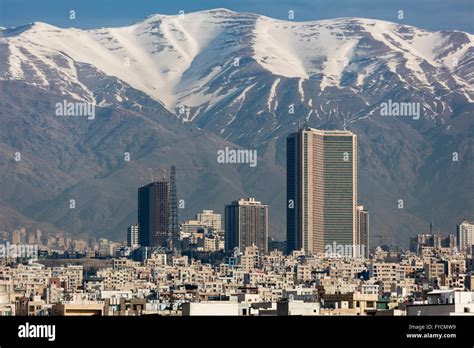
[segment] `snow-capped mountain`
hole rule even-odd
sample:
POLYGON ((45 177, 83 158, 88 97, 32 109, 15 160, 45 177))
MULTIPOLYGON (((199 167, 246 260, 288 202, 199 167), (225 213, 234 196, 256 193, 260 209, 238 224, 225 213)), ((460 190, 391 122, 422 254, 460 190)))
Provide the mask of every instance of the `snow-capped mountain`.
POLYGON ((431 32, 408 26, 375 20, 356 18, 346 18, 302 23, 278 20, 252 14, 241 14, 221 9, 173 16, 153 15, 143 21, 127 27, 90 30, 62 29, 43 23, 35 23, 17 28, 2 30, 1 42, 5 59, 0 71, 1 79, 20 80, 49 89, 55 89, 78 98, 100 103, 104 102, 81 78, 76 64, 87 64, 108 76, 115 77, 161 102, 173 113, 179 105, 191 109, 191 118, 201 115, 228 96, 240 91, 240 100, 250 89, 260 87, 255 75, 265 71, 275 77, 267 101, 268 105, 272 104, 272 95, 278 91, 279 78, 298 79, 298 89, 301 100, 309 102, 311 93, 305 93, 305 84, 313 81, 321 94, 329 87, 347 87, 360 93, 386 72, 394 75, 400 83, 426 89, 439 94, 458 92, 471 102, 474 98, 471 89, 473 79, 472 66, 474 36, 463 32, 431 32), (250 62, 255 63, 253 72, 247 72, 245 77, 239 75, 249 66, 250 62), (220 80, 219 88, 213 88, 215 80, 220 80))
POLYGON ((202 171, 198 178, 205 183, 198 187, 192 186, 184 169, 182 192, 190 195, 189 201, 218 210, 237 195, 255 195, 270 204, 274 234, 283 237, 285 193, 284 173, 285 135, 303 123, 314 127, 351 129, 358 134, 360 159, 360 198, 373 212, 374 229, 390 241, 406 242, 406 235, 420 230, 436 211, 440 217, 439 225, 447 232, 454 222, 474 209, 473 165, 474 65, 474 35, 458 31, 429 31, 401 24, 361 18, 341 18, 309 22, 282 21, 259 15, 217 9, 175 16, 153 15, 131 26, 88 30, 60 28, 41 22, 0 30, 0 85, 3 92, 1 114, 5 125, 0 131, 0 157, 8 168, 1 179, 9 185, 0 186, 0 217, 4 206, 18 212, 15 222, 31 219, 86 233, 98 226, 106 233, 117 234, 117 229, 134 222, 134 189, 138 184, 129 178, 133 175, 118 159, 126 149, 134 148, 143 162, 139 170, 153 162, 182 160, 183 167, 193 166, 202 171), (99 114, 96 122, 67 124, 51 117, 54 104, 66 97, 95 104, 99 114), (215 152, 225 144, 259 150, 259 165, 255 172, 241 167, 215 166, 215 152), (421 104, 421 119, 381 117, 381 103, 388 101, 417 103, 421 104), (9 154, 19 147, 34 149, 34 155, 42 159, 20 175, 11 166, 9 154), (90 201, 81 218, 72 218, 58 208, 72 191, 90 201), (125 192, 130 201, 118 207, 117 181, 133 188, 125 192), (23 185, 38 191, 32 202, 23 185), (175 137, 188 145, 168 148, 175 137), (406 210, 393 209, 400 198, 406 202, 406 210), (455 163, 450 159, 455 151, 462 159, 455 163), (265 189, 267 184, 274 184, 275 189, 265 189), (51 151, 61 158, 57 162, 51 151))

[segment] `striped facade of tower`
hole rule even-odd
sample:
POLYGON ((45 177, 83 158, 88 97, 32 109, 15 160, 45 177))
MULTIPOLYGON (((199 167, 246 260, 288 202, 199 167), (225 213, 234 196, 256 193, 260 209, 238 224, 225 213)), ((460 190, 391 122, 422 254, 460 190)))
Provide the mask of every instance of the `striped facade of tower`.
POLYGON ((304 128, 287 136, 287 252, 303 249, 307 255, 324 253, 327 246, 334 245, 354 246, 358 238, 357 213, 357 140, 356 135, 348 131, 319 130, 311 128, 304 128))

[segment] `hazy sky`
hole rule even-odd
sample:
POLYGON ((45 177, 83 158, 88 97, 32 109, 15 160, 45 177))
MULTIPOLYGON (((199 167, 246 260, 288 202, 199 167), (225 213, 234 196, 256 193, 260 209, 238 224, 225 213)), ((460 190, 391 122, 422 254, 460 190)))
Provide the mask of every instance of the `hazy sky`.
POLYGON ((176 14, 181 10, 189 12, 220 7, 224 7, 235 11, 256 13, 278 18, 287 18, 289 9, 295 11, 295 21, 302 21, 351 16, 379 19, 396 22, 401 22, 432 30, 456 29, 474 33, 474 0, 282 0, 229 0, 225 1, 211 0, 55 0, 0 0, 0 25, 7 27, 15 26, 36 21, 46 22, 61 27, 73 26, 83 28, 91 28, 128 25, 155 13, 168 14, 176 14), (404 21, 398 21, 397 15, 398 10, 404 10, 404 21), (76 19, 71 21, 68 14, 71 9, 76 11, 76 19))

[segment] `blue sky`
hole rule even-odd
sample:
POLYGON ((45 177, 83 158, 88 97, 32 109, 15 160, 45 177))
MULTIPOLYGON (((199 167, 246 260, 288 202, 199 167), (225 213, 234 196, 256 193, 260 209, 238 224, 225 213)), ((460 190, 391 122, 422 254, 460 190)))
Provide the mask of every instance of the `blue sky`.
POLYGON ((15 26, 36 21, 40 21, 63 27, 97 28, 102 27, 127 25, 141 20, 151 14, 157 13, 168 14, 176 14, 181 10, 189 12, 220 7, 224 7, 236 11, 258 13, 277 18, 287 18, 289 9, 295 11, 295 21, 302 21, 351 16, 373 18, 408 24, 432 30, 456 29, 474 33, 474 0, 281 0, 230 0, 224 1, 210 0, 57 0, 0 0, 0 25, 7 27, 15 26), (404 21, 398 21, 397 15, 398 10, 404 10, 404 21), (68 14, 71 9, 76 11, 76 19, 71 21, 68 14))

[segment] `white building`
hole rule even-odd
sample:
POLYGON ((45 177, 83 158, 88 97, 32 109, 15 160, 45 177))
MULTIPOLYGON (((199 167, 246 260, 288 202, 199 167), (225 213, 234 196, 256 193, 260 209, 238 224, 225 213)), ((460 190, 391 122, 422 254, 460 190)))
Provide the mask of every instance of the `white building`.
POLYGON ((474 244, 474 223, 469 222, 464 220, 457 227, 457 233, 458 247, 461 252, 464 252, 470 249, 474 244))
POLYGON ((138 226, 136 223, 135 225, 129 226, 127 230, 127 246, 133 248, 137 247, 139 245, 138 240, 138 226))
POLYGON ((239 316, 239 302, 215 301, 213 302, 183 303, 182 308, 182 312, 183 316, 210 316, 208 315, 217 316, 239 316))

